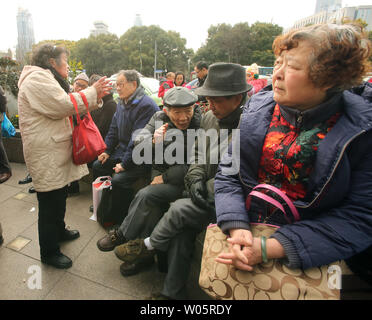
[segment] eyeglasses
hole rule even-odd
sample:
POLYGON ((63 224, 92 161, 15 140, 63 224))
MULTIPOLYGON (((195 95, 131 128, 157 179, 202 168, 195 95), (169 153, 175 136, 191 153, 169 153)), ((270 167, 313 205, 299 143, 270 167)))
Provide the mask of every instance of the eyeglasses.
POLYGON ((115 86, 115 88, 123 88, 124 87, 126 83, 124 82, 119 82, 121 83, 117 83, 113 86, 115 86))

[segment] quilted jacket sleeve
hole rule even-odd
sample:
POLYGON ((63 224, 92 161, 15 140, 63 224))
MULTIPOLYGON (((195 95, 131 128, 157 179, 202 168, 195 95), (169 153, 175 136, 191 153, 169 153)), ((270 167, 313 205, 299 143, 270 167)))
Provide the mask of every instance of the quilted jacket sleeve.
POLYGON ((335 261, 349 258, 369 248, 372 244, 372 131, 362 137, 353 153, 359 153, 362 149, 364 151, 355 168, 352 168, 349 192, 340 205, 325 211, 317 215, 314 219, 301 221, 290 225, 286 225, 281 228, 272 236, 284 245, 293 248, 299 257, 299 261, 288 261, 295 267, 300 267, 305 269, 330 263, 335 261))

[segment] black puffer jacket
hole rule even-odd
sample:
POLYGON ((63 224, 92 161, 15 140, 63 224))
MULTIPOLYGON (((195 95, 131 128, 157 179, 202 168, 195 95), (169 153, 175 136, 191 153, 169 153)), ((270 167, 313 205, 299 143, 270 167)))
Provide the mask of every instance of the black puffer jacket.
POLYGON ((106 135, 107 134, 111 124, 114 113, 115 115, 117 104, 114 100, 112 94, 110 94, 102 98, 103 100, 103 104, 102 108, 97 109, 91 112, 91 114, 92 118, 99 130, 101 134, 103 139, 105 139, 106 135))

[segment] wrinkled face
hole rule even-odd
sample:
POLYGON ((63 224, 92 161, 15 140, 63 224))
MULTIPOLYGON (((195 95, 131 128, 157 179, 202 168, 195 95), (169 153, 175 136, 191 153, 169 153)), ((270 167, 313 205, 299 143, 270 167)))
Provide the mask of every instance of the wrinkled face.
POLYGON ((184 80, 184 79, 183 75, 179 74, 179 76, 178 74, 175 80, 175 85, 177 86, 181 86, 184 80))
POLYGON ((73 87, 74 92, 78 92, 87 88, 88 86, 88 82, 87 82, 83 80, 79 79, 74 82, 73 87))
POLYGON ((173 124, 179 129, 182 130, 186 130, 189 126, 191 121, 194 114, 194 109, 193 105, 188 107, 173 107, 166 109, 165 107, 164 111, 168 116, 173 124))
POLYGON ((305 110, 316 106, 324 101, 326 97, 326 90, 329 88, 316 88, 309 78, 309 58, 312 52, 312 47, 305 41, 299 43, 299 46, 290 50, 284 51, 282 53, 275 62, 272 82, 273 84, 274 100, 278 103, 285 106, 295 108, 299 110, 305 110))
POLYGON ((209 71, 205 68, 203 68, 200 70, 196 67, 195 66, 194 71, 195 71, 197 76, 199 79, 203 79, 207 76, 208 72, 209 71))
POLYGON ((126 100, 135 92, 137 88, 137 84, 136 81, 134 81, 128 82, 124 75, 119 75, 117 78, 116 84, 116 88, 120 98, 124 100, 126 100))
POLYGON ((66 79, 68 76, 69 70, 68 59, 66 53, 62 53, 59 59, 50 58, 50 63, 55 70, 59 73, 62 78, 66 79))
POLYGON ((218 119, 223 119, 225 118, 233 112, 239 105, 242 99, 242 95, 240 94, 228 98, 226 97, 206 97, 206 98, 213 113, 218 119))

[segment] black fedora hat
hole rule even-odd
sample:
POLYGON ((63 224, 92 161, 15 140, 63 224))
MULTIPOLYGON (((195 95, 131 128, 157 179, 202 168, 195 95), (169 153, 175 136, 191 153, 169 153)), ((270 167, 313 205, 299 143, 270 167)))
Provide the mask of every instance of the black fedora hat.
POLYGON ((228 96, 235 95, 246 92, 250 90, 252 86, 246 82, 246 73, 245 68, 238 64, 228 63, 215 63, 209 67, 207 79, 202 87, 196 89, 195 93, 201 96, 228 96))

